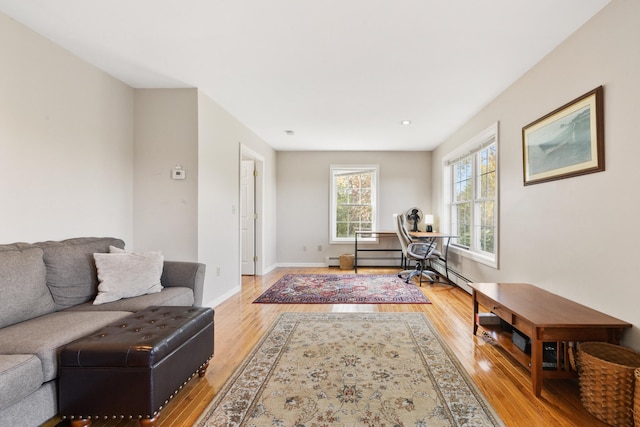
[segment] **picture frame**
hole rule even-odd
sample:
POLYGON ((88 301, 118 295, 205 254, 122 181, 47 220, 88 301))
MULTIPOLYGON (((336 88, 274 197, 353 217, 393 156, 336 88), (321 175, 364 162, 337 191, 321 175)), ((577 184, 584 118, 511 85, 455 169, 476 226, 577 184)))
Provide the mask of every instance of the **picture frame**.
POLYGON ((604 171, 605 169, 604 132, 603 85, 577 98, 522 128, 523 160, 523 172, 524 186, 604 171))

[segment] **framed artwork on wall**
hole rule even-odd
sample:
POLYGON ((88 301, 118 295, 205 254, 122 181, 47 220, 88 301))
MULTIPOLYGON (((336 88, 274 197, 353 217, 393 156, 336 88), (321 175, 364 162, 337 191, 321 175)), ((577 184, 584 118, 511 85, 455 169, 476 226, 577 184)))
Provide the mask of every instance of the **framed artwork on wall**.
POLYGON ((598 87, 522 128, 524 186, 597 172, 605 171, 604 152, 603 86, 598 87))

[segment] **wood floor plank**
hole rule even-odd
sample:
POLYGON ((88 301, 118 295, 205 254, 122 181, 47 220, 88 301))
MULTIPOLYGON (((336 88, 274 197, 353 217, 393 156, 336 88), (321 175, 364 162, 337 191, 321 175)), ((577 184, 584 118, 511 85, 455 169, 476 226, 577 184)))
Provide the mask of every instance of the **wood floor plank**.
MULTIPOLYGON (((529 373, 507 354, 481 337, 472 335, 472 300, 469 294, 455 286, 423 283, 421 290, 433 304, 337 304, 252 304, 254 300, 285 274, 294 273, 318 274, 335 273, 353 273, 353 270, 340 270, 336 268, 279 268, 263 276, 244 276, 242 282, 242 291, 215 308, 215 355, 204 378, 194 377, 162 412, 159 419, 159 427, 192 426, 207 405, 254 347, 280 313, 291 312, 424 312, 431 320, 448 346, 507 426, 605 426, 583 408, 580 402, 577 380, 545 380, 541 397, 537 398, 532 394, 529 373)), ((94 421, 94 427, 132 427, 138 425, 137 421, 116 421, 94 421)), ((398 269, 358 268, 360 274, 395 274, 398 269)), ((53 420, 44 426, 67 425, 53 420)))

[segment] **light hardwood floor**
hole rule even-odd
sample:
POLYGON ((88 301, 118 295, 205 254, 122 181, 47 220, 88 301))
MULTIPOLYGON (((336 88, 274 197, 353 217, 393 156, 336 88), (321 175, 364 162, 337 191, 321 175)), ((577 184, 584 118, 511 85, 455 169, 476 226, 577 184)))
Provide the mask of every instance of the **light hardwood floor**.
MULTIPOLYGON (((536 398, 531 391, 531 382, 527 371, 500 349, 486 342, 479 336, 472 336, 472 300, 470 295, 458 287, 442 284, 423 284, 422 290, 433 304, 326 305, 314 304, 251 304, 254 300, 286 273, 353 273, 353 271, 330 268, 279 268, 263 276, 244 276, 242 282, 242 291, 215 308, 215 355, 205 377, 192 379, 160 414, 159 427, 191 426, 212 399, 281 312, 425 312, 483 393, 507 426, 605 426, 583 408, 580 401, 577 380, 545 380, 540 398, 536 398)), ((110 420, 93 422, 96 427, 131 427, 139 425, 136 421, 131 422, 110 420)), ((375 269, 359 268, 358 274, 394 274, 398 269, 375 269)), ((47 426, 66 425, 53 420, 47 426)))

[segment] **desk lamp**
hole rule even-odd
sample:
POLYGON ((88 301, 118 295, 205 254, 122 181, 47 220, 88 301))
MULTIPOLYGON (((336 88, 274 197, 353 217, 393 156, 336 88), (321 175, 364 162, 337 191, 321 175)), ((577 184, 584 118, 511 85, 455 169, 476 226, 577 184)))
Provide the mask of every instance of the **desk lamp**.
POLYGON ((434 215, 430 214, 426 214, 424 217, 424 222, 426 226, 426 231, 429 232, 433 232, 433 228, 432 226, 434 222, 434 215))

